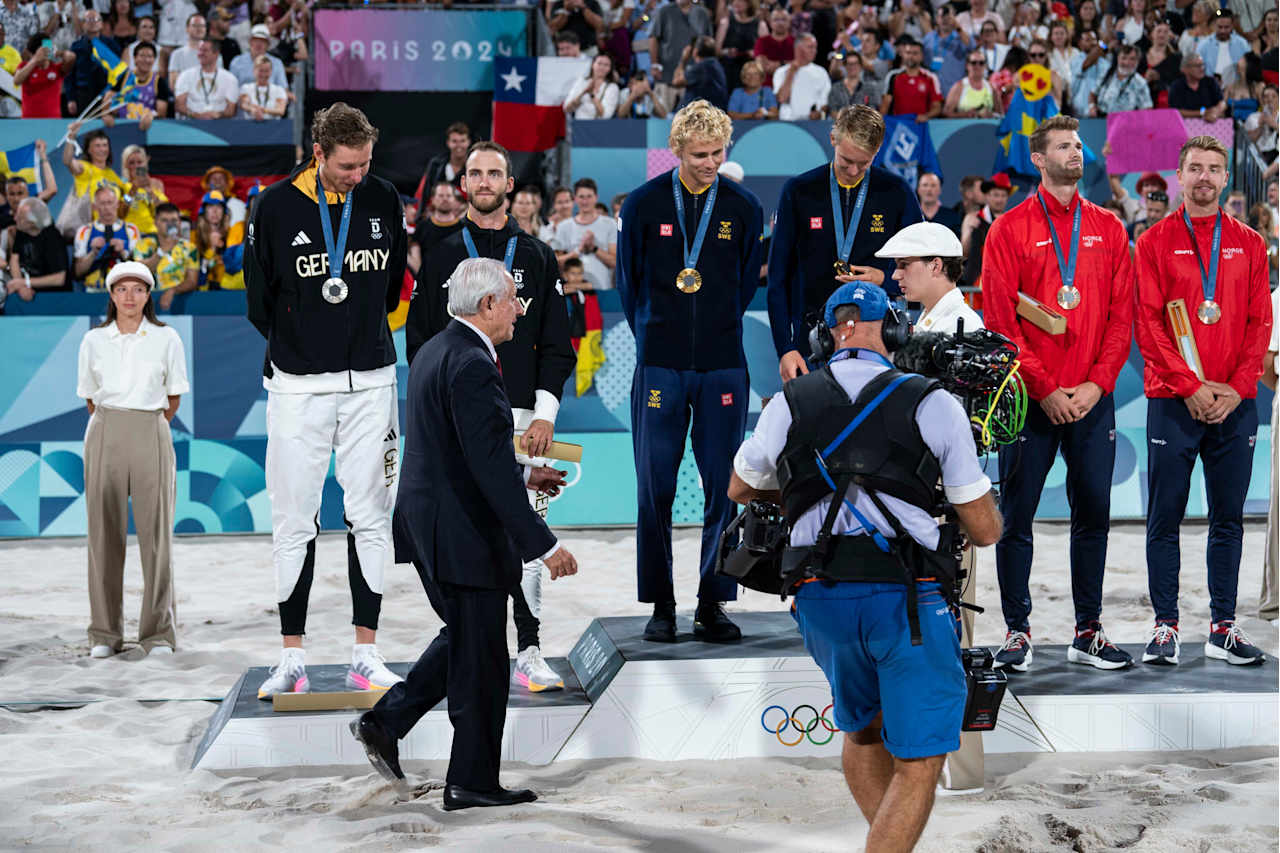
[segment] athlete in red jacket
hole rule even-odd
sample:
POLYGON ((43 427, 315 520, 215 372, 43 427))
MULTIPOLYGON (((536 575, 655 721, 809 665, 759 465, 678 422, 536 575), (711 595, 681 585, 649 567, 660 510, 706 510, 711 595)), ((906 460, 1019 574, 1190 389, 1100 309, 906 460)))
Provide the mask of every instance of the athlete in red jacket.
POLYGON ((1153 664, 1179 663, 1178 601, 1180 557, 1179 529, 1188 501, 1192 469, 1198 456, 1203 462, 1209 521, 1207 555, 1211 623, 1205 656, 1235 664, 1260 663, 1264 656, 1235 625, 1236 592, 1241 554, 1243 509, 1250 478, 1258 420, 1255 402, 1257 384, 1272 325, 1266 247, 1259 234, 1222 212, 1218 200, 1228 181, 1228 155, 1224 146, 1210 135, 1190 138, 1181 150, 1178 174, 1185 205, 1146 231, 1137 242, 1138 295, 1137 340, 1145 362, 1144 379, 1147 407, 1149 501, 1146 548, 1150 595, 1157 620, 1142 660, 1153 664), (1203 381, 1184 359, 1166 316, 1166 304, 1175 299, 1184 300, 1203 371, 1203 381))
POLYGON ((986 326, 1012 339, 1020 348, 1021 371, 1033 401, 1018 443, 1001 448, 999 461, 1005 531, 995 550, 1007 636, 995 663, 1024 672, 1031 663, 1029 578, 1033 552, 1032 525, 1048 473, 1060 449, 1067 466, 1066 495, 1071 508, 1070 560, 1077 632, 1067 659, 1109 670, 1130 665, 1132 657, 1106 640, 1100 621, 1103 579, 1108 534, 1111 480, 1115 456, 1115 408, 1111 393, 1130 346, 1133 305, 1133 274, 1124 227, 1115 215, 1079 196, 1076 185, 1083 175, 1083 148, 1074 118, 1059 115, 1042 122, 1030 138, 1031 158, 1042 174, 1041 190, 993 223, 984 248, 982 283, 986 326), (1015 315, 1020 291, 1034 297, 1068 317, 1066 334, 1052 336, 1015 315))

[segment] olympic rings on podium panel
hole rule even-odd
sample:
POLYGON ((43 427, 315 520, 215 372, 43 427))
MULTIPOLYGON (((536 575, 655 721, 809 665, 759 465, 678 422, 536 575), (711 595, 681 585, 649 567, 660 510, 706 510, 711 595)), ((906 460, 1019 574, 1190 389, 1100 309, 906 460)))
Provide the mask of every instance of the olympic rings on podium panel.
POLYGON ((833 707, 833 703, 826 706, 821 713, 813 706, 808 704, 798 705, 788 714, 784 707, 777 705, 770 705, 763 710, 761 716, 761 725, 767 733, 773 734, 782 745, 790 747, 798 746, 806 737, 812 745, 825 745, 832 740, 837 729, 826 715, 833 707), (771 710, 778 710, 782 715, 773 726, 765 721, 771 710), (820 724, 827 732, 825 739, 818 740, 813 737, 812 733, 820 724), (785 740, 782 734, 790 729, 796 732, 795 740, 785 740), (800 718, 801 712, 806 710, 813 716, 805 721, 800 718))

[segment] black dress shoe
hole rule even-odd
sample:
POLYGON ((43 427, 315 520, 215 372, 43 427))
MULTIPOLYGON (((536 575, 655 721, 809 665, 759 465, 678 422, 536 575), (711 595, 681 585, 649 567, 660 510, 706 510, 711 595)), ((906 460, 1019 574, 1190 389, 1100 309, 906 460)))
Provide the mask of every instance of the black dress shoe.
POLYGON ((647 641, 670 643, 676 643, 676 627, 675 606, 674 602, 655 603, 653 613, 644 630, 643 639, 647 641))
POLYGON ((708 642, 721 643, 731 643, 740 641, 742 636, 741 631, 736 624, 731 621, 725 612, 723 603, 714 602, 705 604, 700 603, 695 611, 693 631, 695 637, 708 642))
POLYGON ((444 809, 448 811, 474 807, 485 807, 506 806, 536 801, 537 797, 536 793, 528 789, 513 790, 500 787, 490 791, 473 791, 456 785, 446 784, 443 795, 444 809))
POLYGON ((357 720, 350 723, 349 727, 355 739, 363 745, 370 763, 381 776, 392 782, 401 781, 405 778, 398 761, 398 740, 383 728, 368 710, 357 720))

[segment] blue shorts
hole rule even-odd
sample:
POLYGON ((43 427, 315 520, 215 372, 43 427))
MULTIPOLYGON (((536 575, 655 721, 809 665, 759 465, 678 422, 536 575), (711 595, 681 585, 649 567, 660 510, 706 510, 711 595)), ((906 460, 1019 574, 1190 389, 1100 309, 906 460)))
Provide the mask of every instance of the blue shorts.
POLYGON ((817 581, 801 586, 795 597, 794 614, 807 649, 824 673, 831 687, 836 727, 852 733, 866 728, 879 712, 883 712, 883 740, 888 751, 897 758, 919 758, 944 754, 958 749, 966 692, 955 618, 935 583, 920 584, 918 603, 922 646, 911 646, 906 606, 906 589, 902 585, 878 583, 839 583, 829 586, 817 581))

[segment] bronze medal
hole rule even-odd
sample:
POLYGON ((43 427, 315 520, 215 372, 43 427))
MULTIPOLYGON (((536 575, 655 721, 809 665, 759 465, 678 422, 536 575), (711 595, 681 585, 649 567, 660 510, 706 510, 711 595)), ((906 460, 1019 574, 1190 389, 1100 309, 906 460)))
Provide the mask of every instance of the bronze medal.
POLYGON ((1212 300, 1205 299, 1197 308, 1197 317, 1204 325, 1212 325, 1217 323, 1221 318, 1222 312, 1219 304, 1212 300))
POLYGON ((676 286, 682 292, 688 294, 693 294, 700 290, 702 283, 702 278, 699 272, 693 268, 684 268, 678 274, 676 278, 676 286))
POLYGON ((1067 311, 1075 308, 1081 303, 1081 294, 1078 288, 1074 286, 1063 286, 1057 291, 1056 300, 1059 306, 1067 311))

